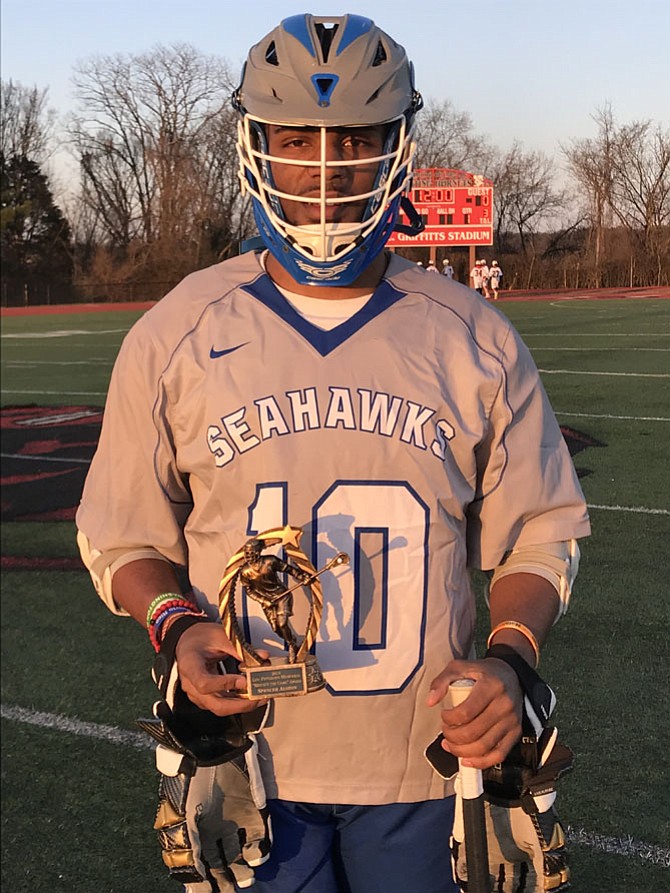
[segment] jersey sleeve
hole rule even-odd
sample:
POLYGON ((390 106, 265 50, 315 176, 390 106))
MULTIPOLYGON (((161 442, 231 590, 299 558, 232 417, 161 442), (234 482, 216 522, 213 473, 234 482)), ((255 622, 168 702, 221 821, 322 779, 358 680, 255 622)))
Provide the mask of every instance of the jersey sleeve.
POLYGON ((185 566, 187 552, 182 528, 192 506, 188 482, 179 472, 168 417, 169 399, 164 387, 163 371, 167 363, 166 351, 156 349, 152 342, 150 330, 143 318, 126 336, 113 370, 104 413, 100 439, 86 480, 76 518, 77 527, 98 551, 152 548, 175 564, 185 566))
POLYGON ((497 567, 507 551, 525 546, 574 539, 589 535, 590 527, 586 505, 569 452, 530 353, 515 331, 511 328, 501 353, 501 382, 490 409, 488 430, 477 450, 477 494, 468 512, 468 552, 470 566, 487 570, 497 567))

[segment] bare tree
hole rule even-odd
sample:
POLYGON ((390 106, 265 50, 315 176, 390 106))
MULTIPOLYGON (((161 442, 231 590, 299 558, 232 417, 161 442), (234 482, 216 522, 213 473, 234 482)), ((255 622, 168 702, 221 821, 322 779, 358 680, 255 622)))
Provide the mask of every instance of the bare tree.
POLYGON ((554 222, 557 214, 564 208, 565 196, 555 183, 555 166, 553 160, 540 151, 524 152, 522 145, 515 141, 511 148, 505 152, 493 152, 486 174, 494 181, 494 229, 496 236, 496 250, 501 254, 510 247, 505 243, 506 234, 512 232, 518 236, 523 254, 527 256, 533 248, 533 237, 542 226, 554 222))
POLYGON ((660 285, 664 261, 667 263, 670 239, 670 131, 663 131, 658 125, 655 129, 650 121, 622 125, 618 132, 614 150, 611 202, 613 213, 630 234, 632 242, 640 247, 647 264, 653 268, 656 284, 660 285))
POLYGON ((52 144, 55 113, 48 105, 48 88, 28 87, 11 80, 2 80, 0 91, 0 151, 5 159, 24 158, 43 166, 49 156, 52 144))
POLYGON ((610 106, 606 105, 593 116, 599 127, 599 136, 597 140, 585 139, 572 141, 570 146, 561 148, 568 161, 568 169, 582 191, 587 215, 590 221, 593 246, 593 285, 601 287, 603 280, 603 262, 606 234, 612 223, 611 202, 612 180, 612 150, 614 125, 610 106))
POLYGON ((424 109, 417 117, 417 153, 415 167, 420 168, 445 168, 479 170, 488 151, 485 138, 474 133, 471 117, 468 113, 457 111, 449 100, 438 102, 429 99, 424 109))
MULTIPOLYGON (((601 284, 604 249, 604 232, 616 222, 627 232, 632 252, 637 255, 637 263, 646 274, 641 277, 644 282, 651 281, 650 272, 658 285, 668 273, 667 259, 670 248, 670 131, 650 121, 637 121, 624 125, 617 125, 610 106, 606 105, 593 116, 599 130, 595 138, 578 140, 563 148, 571 174, 585 195, 590 212, 591 224, 594 234, 594 262, 597 285, 601 284)), ((631 253, 631 279, 634 258, 631 253)))
POLYGON ((89 207, 88 225, 94 222, 101 240, 114 249, 123 251, 140 242, 146 250, 134 253, 137 262, 152 270, 159 266, 164 276, 176 276, 217 254, 220 246, 211 243, 213 227, 222 225, 222 209, 234 231, 242 219, 236 169, 231 148, 235 123, 228 105, 233 83, 224 61, 202 55, 191 46, 182 44, 169 47, 159 46, 144 54, 95 57, 77 66, 74 82, 79 108, 70 123, 70 132, 80 164, 82 179, 82 201, 89 207))
POLYGON ((229 107, 209 121, 203 132, 199 147, 200 177, 202 182, 198 233, 201 240, 198 250, 206 253, 205 239, 209 241, 209 247, 219 259, 231 253, 240 241, 248 236, 255 228, 248 196, 242 199, 238 174, 237 137, 238 113, 229 107))

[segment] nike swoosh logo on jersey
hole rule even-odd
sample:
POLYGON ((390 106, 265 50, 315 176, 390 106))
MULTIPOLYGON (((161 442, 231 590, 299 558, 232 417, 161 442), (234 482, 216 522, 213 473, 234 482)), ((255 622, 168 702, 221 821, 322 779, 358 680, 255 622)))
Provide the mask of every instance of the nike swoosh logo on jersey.
POLYGON ((247 345, 250 342, 246 342, 227 349, 217 350, 212 346, 210 350, 210 359, 216 359, 229 354, 247 345))

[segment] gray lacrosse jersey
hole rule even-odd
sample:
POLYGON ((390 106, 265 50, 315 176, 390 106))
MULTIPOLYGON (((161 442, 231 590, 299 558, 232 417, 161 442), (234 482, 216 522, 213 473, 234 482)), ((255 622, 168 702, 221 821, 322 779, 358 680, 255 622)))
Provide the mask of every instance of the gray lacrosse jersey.
MULTIPOLYGON (((228 560, 253 535, 288 524, 304 529, 301 546, 318 569, 342 551, 352 562, 323 574, 324 608, 314 652, 328 684, 318 693, 276 700, 260 744, 269 795, 297 801, 366 804, 417 801, 444 796, 445 787, 422 755, 440 726, 439 709, 425 706, 431 682, 450 660, 472 655, 475 608, 468 568, 493 569, 510 548, 588 536, 589 520, 572 462, 529 353, 507 320, 471 290, 392 254, 385 278, 362 310, 330 332, 315 328, 295 311, 267 277, 256 254, 246 254, 189 276, 137 322, 124 341, 112 377, 99 446, 85 486, 77 522, 96 550, 152 548, 187 569, 194 592, 215 617, 219 584, 228 560)), ((241 592, 236 611, 251 642, 280 655, 282 647, 259 606, 241 592)), ((299 636, 307 625, 308 594, 296 591, 291 622, 299 636)))

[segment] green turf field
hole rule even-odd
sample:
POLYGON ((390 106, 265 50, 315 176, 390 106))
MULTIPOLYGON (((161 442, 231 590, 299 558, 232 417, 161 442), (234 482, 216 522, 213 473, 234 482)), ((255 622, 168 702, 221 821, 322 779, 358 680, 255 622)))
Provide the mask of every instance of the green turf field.
MULTIPOLYGON (((511 302, 501 306, 530 346, 561 424, 573 428, 603 445, 587 447, 574 458, 592 514, 593 536, 582 544, 582 564, 570 612, 556 628, 542 658, 542 672, 554 684, 559 700, 557 724, 576 755, 576 770, 560 784, 560 814, 571 829, 574 890, 578 893, 654 893, 670 889, 670 784, 667 749, 670 727, 667 554, 670 540, 670 488, 666 455, 670 423, 670 301, 511 302)), ((139 626, 111 616, 97 599, 83 571, 10 570, 3 573, 2 618, 3 882, 10 893, 168 893, 179 888, 165 876, 151 828, 156 803, 152 754, 128 734, 136 717, 148 714, 155 695, 148 675, 152 652, 139 626)), ((104 313, 2 318, 2 405, 103 404, 112 364, 124 333, 139 313, 104 313)), ((3 556, 76 556, 73 525, 66 523, 22 523, 3 525, 3 556)))

